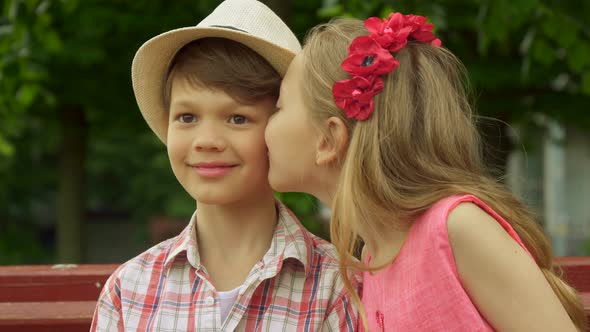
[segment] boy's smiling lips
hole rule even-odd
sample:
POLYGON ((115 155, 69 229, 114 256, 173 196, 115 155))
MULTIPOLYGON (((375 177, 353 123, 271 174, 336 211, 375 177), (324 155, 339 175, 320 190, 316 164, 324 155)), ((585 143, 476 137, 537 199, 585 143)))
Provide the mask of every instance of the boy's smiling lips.
POLYGON ((232 170, 236 166, 238 166, 238 164, 219 161, 207 161, 205 162, 201 162, 190 164, 188 165, 194 169, 199 176, 207 178, 213 178, 220 177, 226 174, 232 170))
POLYGON ((192 164, 190 164, 191 167, 200 168, 207 168, 226 167, 232 167, 237 165, 238 164, 219 161, 203 161, 205 162, 200 162, 192 164))

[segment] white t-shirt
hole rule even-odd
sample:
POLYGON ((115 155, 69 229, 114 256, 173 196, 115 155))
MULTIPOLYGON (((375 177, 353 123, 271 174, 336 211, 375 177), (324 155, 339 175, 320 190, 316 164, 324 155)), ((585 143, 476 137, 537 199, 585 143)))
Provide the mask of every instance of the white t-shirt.
POLYGON ((224 322, 232 308, 238 297, 241 286, 240 286, 232 290, 223 292, 218 291, 218 295, 220 300, 221 321, 224 322))

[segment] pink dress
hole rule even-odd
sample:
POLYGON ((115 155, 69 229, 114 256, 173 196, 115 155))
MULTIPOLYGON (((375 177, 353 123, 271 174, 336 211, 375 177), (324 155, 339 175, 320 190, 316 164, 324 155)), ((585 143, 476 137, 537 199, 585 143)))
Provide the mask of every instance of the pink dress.
POLYGON ((448 236, 446 223, 449 212, 462 202, 473 202, 497 220, 514 240, 524 247, 518 236, 510 225, 501 217, 476 197, 472 195, 446 197, 435 204, 419 218, 411 228, 407 238, 394 262, 387 268, 375 274, 364 272, 362 300, 367 316, 369 332, 390 331, 490 331, 494 330, 481 315, 462 286, 457 271, 448 236))

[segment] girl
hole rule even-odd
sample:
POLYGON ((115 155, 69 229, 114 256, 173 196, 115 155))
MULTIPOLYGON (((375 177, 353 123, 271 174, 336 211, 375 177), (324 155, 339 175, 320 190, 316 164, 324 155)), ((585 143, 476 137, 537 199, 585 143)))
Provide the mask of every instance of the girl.
MULTIPOLYGON (((314 28, 308 36, 303 50, 292 63, 282 84, 277 113, 271 118, 265 133, 270 159, 269 181, 275 190, 309 192, 332 208, 331 237, 340 254, 342 272, 352 269, 364 270, 363 296, 353 298, 363 313, 363 326, 370 331, 569 331, 586 329, 585 316, 575 291, 555 273, 548 241, 523 204, 489 176, 484 169, 475 122, 464 87, 464 68, 452 54, 440 45, 425 17, 395 13, 387 19, 339 20, 314 28), (364 243, 362 262, 356 262, 353 256, 359 237, 364 243)), ((350 287, 350 277, 343 273, 346 284, 350 287)))

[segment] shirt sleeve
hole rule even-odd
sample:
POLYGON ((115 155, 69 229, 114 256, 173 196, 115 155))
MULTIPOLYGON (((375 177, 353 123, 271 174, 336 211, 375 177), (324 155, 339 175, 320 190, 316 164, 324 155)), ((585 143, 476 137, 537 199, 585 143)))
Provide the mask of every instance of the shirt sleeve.
POLYGON ((93 316, 90 332, 101 332, 124 331, 121 306, 121 293, 116 272, 110 276, 102 290, 97 303, 93 316))

